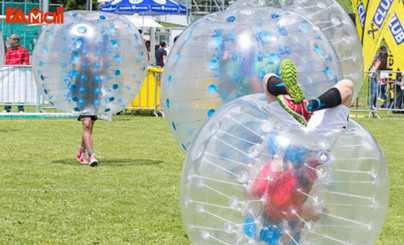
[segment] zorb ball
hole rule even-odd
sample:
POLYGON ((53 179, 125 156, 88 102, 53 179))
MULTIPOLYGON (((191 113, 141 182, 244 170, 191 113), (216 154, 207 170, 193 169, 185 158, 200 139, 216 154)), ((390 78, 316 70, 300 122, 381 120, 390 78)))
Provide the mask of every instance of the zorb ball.
POLYGON ((264 1, 256 0, 238 0, 231 5, 228 9, 244 9, 250 7, 275 7, 293 10, 304 16, 318 28, 326 37, 330 42, 335 50, 342 65, 344 78, 347 78, 353 81, 355 89, 354 88, 355 97, 357 96, 363 80, 364 60, 362 46, 355 26, 350 17, 337 1, 333 0, 268 0, 264 1))
POLYGON ((40 36, 33 52, 33 66, 36 83, 43 96, 59 110, 84 115, 112 114, 121 110, 133 100, 138 93, 145 78, 147 61, 145 45, 136 27, 125 18, 118 15, 97 12, 77 11, 72 11, 64 13, 64 24, 51 24, 46 26, 40 36))
POLYGON ((278 115, 269 110, 264 94, 256 94, 242 97, 223 106, 203 125, 191 145, 184 163, 180 189, 180 199, 182 216, 185 229, 192 244, 281 244, 285 245, 306 244, 374 244, 381 232, 387 211, 389 194, 389 185, 387 167, 383 152, 374 138, 358 123, 350 119, 345 130, 324 131, 317 129, 307 128, 285 120, 285 115, 278 115))
POLYGON ((165 117, 176 140, 183 150, 187 150, 197 132, 202 125, 220 106, 241 96, 264 91, 262 81, 266 73, 279 74, 279 67, 282 59, 291 59, 297 67, 297 77, 308 99, 319 96, 343 78, 341 65, 332 46, 324 35, 305 17, 293 11, 274 8, 248 8, 220 12, 209 15, 195 22, 186 29, 176 42, 168 57, 162 79, 162 92, 161 99, 164 109, 165 117))

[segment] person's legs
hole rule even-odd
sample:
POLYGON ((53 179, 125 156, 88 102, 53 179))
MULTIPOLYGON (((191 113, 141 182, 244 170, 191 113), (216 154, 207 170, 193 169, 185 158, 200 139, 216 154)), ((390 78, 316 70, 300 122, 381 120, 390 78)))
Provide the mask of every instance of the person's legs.
POLYGON ((6 112, 10 112, 11 110, 11 106, 7 105, 4 107, 4 109, 6 112))
POLYGON ((371 80, 371 90, 370 103, 370 107, 375 107, 376 105, 377 97, 378 91, 377 93, 378 83, 376 78, 372 76, 370 80, 371 80))
POLYGON ((344 105, 349 108, 351 105, 353 97, 354 86, 352 81, 348 79, 343 79, 336 84, 331 88, 317 98, 309 101, 308 110, 312 112, 317 110, 331 108, 335 107, 339 105, 344 105))
POLYGON ((18 105, 18 112, 24 112, 24 106, 20 105, 18 105))
POLYGON ((87 117, 89 118, 86 118, 82 121, 83 125, 82 141, 82 145, 84 145, 87 150, 89 158, 89 165, 91 166, 95 166, 99 163, 98 162, 95 157, 95 155, 93 151, 93 146, 92 133, 94 126, 95 122, 91 117, 87 117))

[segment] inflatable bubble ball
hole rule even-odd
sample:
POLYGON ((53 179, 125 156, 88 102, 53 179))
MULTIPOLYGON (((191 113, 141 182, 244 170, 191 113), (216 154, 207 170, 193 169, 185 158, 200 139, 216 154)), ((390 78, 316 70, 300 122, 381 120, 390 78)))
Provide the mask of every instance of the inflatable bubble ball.
POLYGON ((264 94, 253 94, 233 101, 225 105, 213 115, 199 131, 187 153, 183 169, 180 190, 181 209, 184 226, 190 241, 194 244, 339 244, 374 244, 382 229, 388 207, 389 189, 387 166, 382 150, 370 133, 358 123, 350 119, 347 128, 343 131, 329 132, 289 124, 281 121, 278 115, 266 110, 267 104, 264 94))
POLYGON ((198 20, 188 27, 178 39, 169 54, 162 78, 162 101, 167 122, 175 138, 181 147, 186 151, 195 135, 204 122, 222 105, 241 96, 259 92, 263 92, 262 78, 269 72, 279 74, 280 62, 285 58, 292 60, 297 68, 299 81, 308 98, 314 98, 326 91, 343 77, 341 65, 332 46, 325 36, 305 17, 293 11, 274 8, 249 8, 249 9, 225 11, 212 14, 198 20))
POLYGON ((147 54, 145 45, 136 27, 125 18, 118 15, 98 12, 78 11, 72 11, 64 13, 64 24, 49 24, 42 32, 33 51, 33 67, 36 83, 44 97, 58 109, 64 111, 84 115, 112 114, 121 110, 133 100, 138 93, 146 76, 147 54))
POLYGON ((334 48, 342 65, 344 78, 347 78, 353 81, 355 86, 355 98, 358 94, 362 81, 363 81, 364 61, 362 46, 355 26, 350 17, 337 1, 333 0, 268 0, 264 1, 256 0, 238 0, 231 5, 228 9, 244 9, 250 7, 274 7, 288 9, 295 11, 304 16, 323 32, 334 48))

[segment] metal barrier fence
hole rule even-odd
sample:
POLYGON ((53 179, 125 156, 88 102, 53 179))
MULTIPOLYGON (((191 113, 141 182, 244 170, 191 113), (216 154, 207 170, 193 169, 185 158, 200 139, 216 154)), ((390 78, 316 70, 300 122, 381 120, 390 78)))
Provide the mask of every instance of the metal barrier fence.
MULTIPOLYGON (((6 106, 10 106, 14 107, 13 111, 17 110, 19 106, 30 106, 30 113, 34 116, 44 113, 53 114, 47 117, 54 117, 56 114, 58 117, 75 116, 71 114, 63 115, 55 111, 54 108, 47 103, 38 91, 32 72, 32 65, 21 65, 17 66, 3 66, 0 72, 0 115, 8 114, 10 118, 14 113, 1 113, 6 106), (53 109, 53 112, 48 112, 47 109, 53 109)), ((378 73, 378 79, 373 79, 375 72, 365 71, 368 78, 364 81, 351 109, 352 112, 369 112, 369 116, 379 117, 379 111, 386 111, 396 113, 404 113, 404 91, 401 90, 401 77, 404 72, 398 71, 382 71, 378 73)), ((163 69, 154 67, 149 67, 144 83, 140 92, 133 102, 125 108, 126 110, 139 111, 151 111, 157 118, 159 113, 164 117, 163 109, 160 100, 160 82, 163 69)), ((18 113, 20 117, 24 117, 23 113, 18 113)))
POLYGON ((164 118, 164 113, 162 109, 162 106, 160 102, 160 85, 161 77, 163 70, 162 68, 154 67, 148 67, 147 74, 142 87, 139 93, 136 98, 132 102, 132 103, 125 108, 126 110, 139 111, 151 111, 157 118, 160 113, 164 118))
POLYGON ((404 113, 404 91, 401 90, 402 76, 404 72, 387 70, 385 71, 375 72, 365 71, 365 80, 362 85, 357 98, 354 101, 351 111, 354 112, 369 112, 369 116, 380 118, 379 111, 386 111, 396 113, 404 113))
POLYGON ((35 106, 35 112, 39 112, 40 110, 39 106, 43 105, 42 101, 42 97, 38 91, 37 87, 34 80, 32 72, 32 66, 28 65, 20 65, 16 66, 3 66, 0 72, 0 106, 8 107, 11 106, 17 106, 22 108, 24 106, 35 106))

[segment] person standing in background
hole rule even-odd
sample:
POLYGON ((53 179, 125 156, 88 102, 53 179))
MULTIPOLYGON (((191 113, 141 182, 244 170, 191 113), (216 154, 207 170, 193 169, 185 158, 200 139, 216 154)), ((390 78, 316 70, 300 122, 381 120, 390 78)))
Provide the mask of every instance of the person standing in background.
MULTIPOLYGON (((13 33, 10 37, 10 43, 11 47, 6 51, 5 60, 5 65, 29 65, 29 52, 27 48, 22 47, 20 43, 20 39, 19 35, 13 33)), ((6 105, 3 112, 10 112, 12 106, 6 105)), ((18 105, 18 112, 24 112, 24 108, 22 105, 18 105)))
POLYGON ((165 63, 166 63, 167 55, 167 51, 165 49, 167 45, 168 44, 164 41, 161 41, 158 49, 155 54, 156 61, 156 65, 160 67, 164 67, 165 63))

